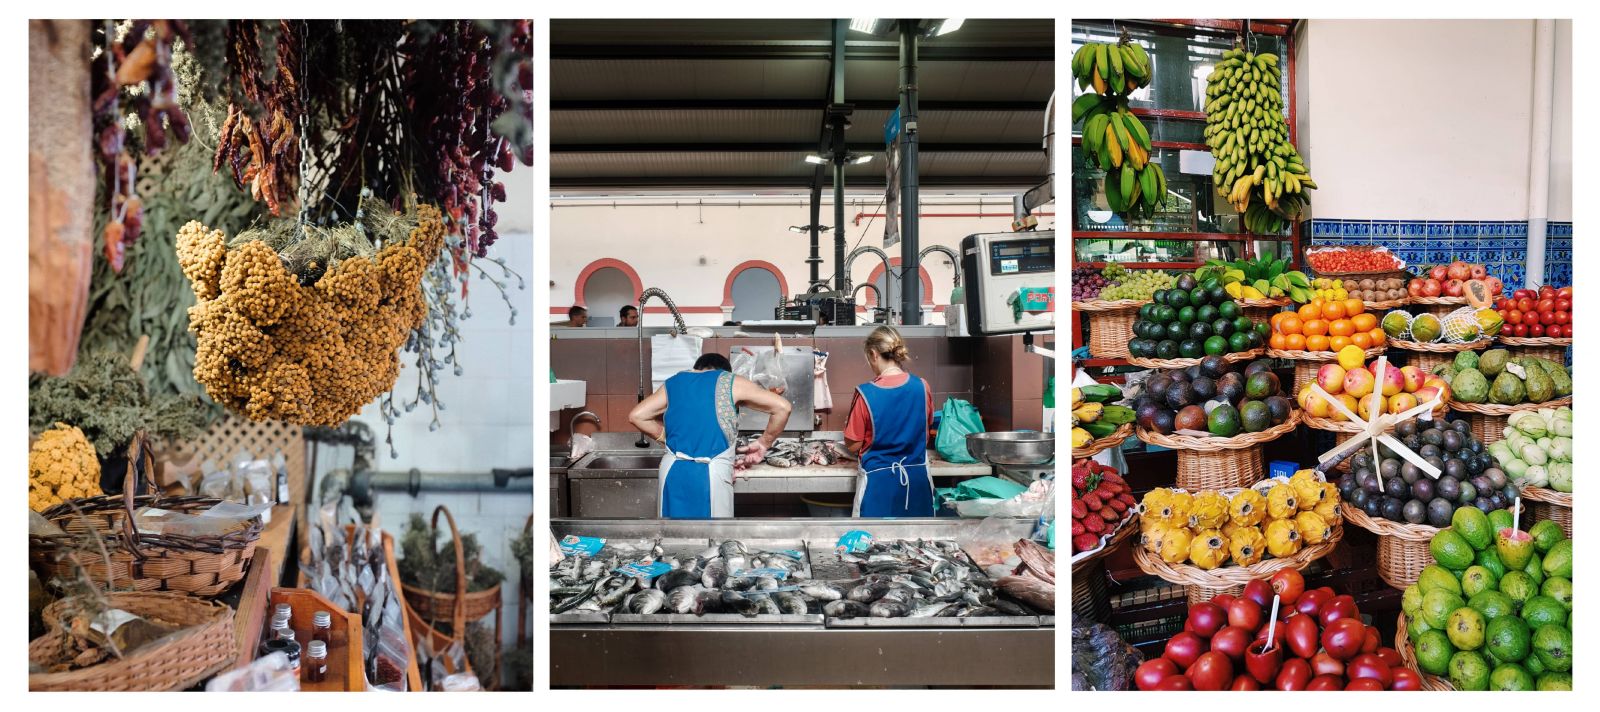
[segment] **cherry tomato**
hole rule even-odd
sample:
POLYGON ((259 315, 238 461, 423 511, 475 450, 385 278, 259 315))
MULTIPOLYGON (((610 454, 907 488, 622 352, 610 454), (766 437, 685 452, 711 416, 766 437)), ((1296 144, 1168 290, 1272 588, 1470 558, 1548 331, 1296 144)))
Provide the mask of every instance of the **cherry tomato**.
POLYGON ((1207 691, 1217 691, 1225 688, 1233 681, 1233 666, 1228 657, 1221 652, 1211 651, 1203 654, 1187 669, 1186 674, 1196 690, 1207 691))
POLYGON ((1504 319, 1506 323, 1513 325, 1521 324, 1523 320, 1523 312, 1514 308, 1505 312, 1504 319))
POLYGON ((1517 308, 1524 312, 1534 311, 1536 306, 1535 300, 1530 297, 1527 296, 1517 299, 1517 308))
POLYGON ((1164 657, 1159 657, 1144 662, 1139 665, 1134 674, 1134 680, 1138 690, 1147 691, 1158 689, 1161 682, 1168 678, 1179 674, 1179 669, 1173 661, 1164 657))
POLYGON ((1544 314, 1537 311, 1524 312, 1524 323, 1531 325, 1542 324, 1544 319, 1544 314))
POLYGON ((1284 662, 1280 669, 1274 685, 1275 689, 1282 691, 1293 691, 1304 690, 1312 677, 1309 663, 1302 659, 1294 658, 1284 662))
POLYGON ((1381 681, 1370 678, 1356 678, 1351 680, 1344 689, 1347 691, 1383 691, 1384 687, 1381 681))
POLYGON ((1292 606, 1304 592, 1305 588, 1304 578, 1298 570, 1290 568, 1281 570, 1271 576, 1270 580, 1271 588, 1280 597, 1280 605, 1285 607, 1292 606))
POLYGON ((1568 311, 1556 311, 1554 314, 1556 324, 1563 325, 1569 324, 1571 320, 1571 313, 1568 311))
POLYGON ((1545 327, 1540 324, 1532 324, 1528 326, 1528 335, 1533 338, 1545 336, 1545 327))
POLYGON ((1162 681, 1155 689, 1158 691, 1192 691, 1194 688, 1190 680, 1182 674, 1177 674, 1169 677, 1162 681))
POLYGON ((1537 296, 1541 299, 1546 298, 1552 298, 1556 296, 1556 291, 1554 287, 1550 285, 1543 285, 1539 288, 1537 296))
POLYGON ((1511 326, 1512 335, 1518 337, 1526 337, 1528 332, 1527 325, 1521 324, 1515 324, 1511 326))
POLYGON ((1205 648, 1205 642, 1195 633, 1186 631, 1178 634, 1168 641, 1164 651, 1163 656, 1171 660, 1181 669, 1186 669, 1194 664, 1205 648))

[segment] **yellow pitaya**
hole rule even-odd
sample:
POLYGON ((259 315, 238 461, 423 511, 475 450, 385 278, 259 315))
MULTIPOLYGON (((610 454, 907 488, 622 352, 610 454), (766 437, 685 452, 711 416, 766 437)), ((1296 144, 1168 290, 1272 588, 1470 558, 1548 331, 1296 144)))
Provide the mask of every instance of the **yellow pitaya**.
POLYGON ((1314 511, 1305 511, 1298 514, 1293 520, 1304 544, 1320 544, 1331 536, 1331 527, 1314 511))
POLYGON ((1298 498, 1293 487, 1284 483, 1272 485, 1267 494, 1267 515, 1273 519, 1281 519, 1292 518, 1299 510, 1298 498))
POLYGON ((1241 527, 1235 529, 1229 537, 1229 547, 1233 561, 1240 566, 1250 566, 1260 561, 1266 553, 1266 542, 1260 530, 1255 527, 1241 527))
POLYGON ((1289 482, 1295 493, 1299 510, 1304 511, 1311 510, 1325 498, 1324 482, 1318 479, 1308 470, 1303 470, 1292 476, 1289 482))
POLYGON ((1230 503, 1230 518, 1233 523, 1243 526, 1254 526, 1259 524, 1265 519, 1267 512, 1267 501, 1258 491, 1251 489, 1245 489, 1232 496, 1230 503))
POLYGON ((1292 556, 1301 549, 1303 542, 1294 519, 1278 519, 1269 523, 1265 530, 1265 537, 1268 551, 1273 557, 1282 558, 1292 556))
POLYGON ((1192 537, 1187 529, 1180 527, 1168 527, 1159 541, 1157 554, 1167 563, 1172 564, 1182 563, 1188 556, 1192 537))
POLYGON ((1188 522, 1190 528, 1196 530, 1216 529, 1229 520, 1229 503, 1226 497, 1215 491, 1205 491, 1193 497, 1188 522))
POLYGON ((1341 502, 1337 486, 1333 483, 1323 483, 1324 497, 1313 510, 1320 517, 1331 527, 1340 525, 1343 519, 1341 502))
POLYGON ((1227 562, 1229 555, 1228 542, 1219 529, 1207 529, 1197 533, 1191 540, 1189 548, 1189 560, 1197 567, 1207 570, 1213 569, 1227 562))

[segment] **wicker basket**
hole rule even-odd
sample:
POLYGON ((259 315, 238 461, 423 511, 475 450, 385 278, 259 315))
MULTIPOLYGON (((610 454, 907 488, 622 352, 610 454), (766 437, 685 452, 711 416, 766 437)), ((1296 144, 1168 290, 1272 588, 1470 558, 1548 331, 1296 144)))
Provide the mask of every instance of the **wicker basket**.
POLYGON ((1225 594, 1237 597, 1243 593, 1244 585, 1239 585, 1220 588, 1215 588, 1197 585, 1184 586, 1187 604, 1191 607, 1199 603, 1208 601, 1225 594))
MULTIPOLYGON (((126 657, 67 672, 30 674, 29 691, 164 691, 186 689, 232 665, 239 656, 234 635, 234 610, 228 606, 176 593, 158 592, 148 593, 116 592, 106 594, 111 606, 155 621, 183 627, 180 631, 136 650, 126 657)), ((63 662, 71 655, 70 638, 59 624, 81 602, 71 597, 46 605, 42 615, 52 630, 31 642, 28 649, 30 661, 43 665, 63 662)))
POLYGON ((1124 518, 1109 540, 1105 541, 1099 549, 1073 556, 1071 563, 1074 578, 1093 567, 1095 563, 1109 555, 1140 530, 1137 513, 1124 518))
MULTIPOLYGON (((1161 359, 1133 357, 1129 356, 1126 360, 1131 365, 1152 369, 1178 369, 1200 364, 1203 359, 1195 358, 1161 359)), ((1226 354, 1222 357, 1226 363, 1237 363, 1252 360, 1261 356, 1265 353, 1265 347, 1246 351, 1226 354)))
POLYGON ((1095 558, 1081 569, 1075 566, 1071 576, 1071 608, 1074 618, 1095 622, 1106 622, 1110 620, 1112 608, 1110 603, 1106 580, 1107 574, 1103 559, 1095 558))
POLYGON ((1573 503, 1572 494, 1539 487, 1526 487, 1521 490, 1523 499, 1529 501, 1530 522, 1551 520, 1560 525, 1568 538, 1572 537, 1572 513, 1573 503))
POLYGON ((1465 351, 1476 351, 1489 347, 1492 343, 1492 339, 1482 339, 1477 341, 1462 343, 1427 343, 1394 339, 1387 341, 1390 347, 1410 352, 1407 356, 1407 364, 1418 367, 1430 375, 1435 367, 1453 360, 1453 354, 1465 351))
POLYGON ((1448 403, 1451 410, 1466 414, 1472 432, 1477 439, 1486 445, 1504 438, 1503 432, 1512 413, 1523 411, 1536 411, 1543 408, 1557 408, 1571 405, 1573 401, 1572 395, 1541 403, 1527 403, 1515 405, 1482 404, 1464 403, 1452 400, 1448 403))
MULTIPOLYGON (((1205 600, 1224 593, 1231 593, 1253 580, 1266 577, 1287 568, 1300 569, 1332 552, 1343 535, 1343 526, 1334 525, 1329 536, 1321 543, 1303 546, 1298 553, 1288 557, 1263 559, 1249 566, 1226 565, 1208 570, 1185 563, 1170 564, 1141 545, 1134 550, 1135 561, 1144 572, 1172 583, 1183 585, 1191 589, 1188 593, 1192 604, 1199 595, 1205 600), (1193 588, 1205 589, 1196 593, 1193 588)), ((1272 478, 1254 483, 1251 487, 1265 494, 1270 487, 1287 481, 1287 478, 1272 478)), ((1234 487, 1218 490, 1228 499, 1245 488, 1234 487)))
POLYGON ((1445 678, 1422 672, 1419 668, 1409 636, 1406 615, 1401 612, 1396 623, 1395 648, 1404 664, 1419 675, 1421 682, 1421 686, 1424 691, 1455 691, 1453 685, 1445 678))
POLYGON ((1142 428, 1136 428, 1136 436, 1144 442, 1177 451, 1177 473, 1176 486, 1183 489, 1223 489, 1244 487, 1259 480, 1263 470, 1262 445, 1294 430, 1300 421, 1301 412, 1296 410, 1282 423, 1266 430, 1228 438, 1179 435, 1165 435, 1142 428))
MULTIPOLYGON (((222 501, 204 497, 135 496, 133 476, 137 468, 129 466, 122 495, 106 495, 64 502, 41 514, 68 533, 66 537, 30 537, 30 557, 44 579, 73 577, 79 564, 89 577, 109 589, 130 589, 141 592, 171 591, 209 598, 220 594, 244 577, 263 527, 259 517, 223 535, 198 537, 138 532, 133 525, 135 509, 147 506, 183 513, 201 512, 222 501), (71 553, 78 541, 87 534, 102 541, 107 554, 76 559, 71 553)), ((137 436, 130 448, 130 461, 144 459, 147 472, 153 465, 147 440, 137 436)))
POLYGON ((1269 319, 1274 314, 1292 303, 1290 297, 1280 297, 1276 298, 1256 299, 1239 298, 1234 300, 1241 308, 1241 314, 1254 321, 1261 321, 1269 319))
POLYGON ((1119 446, 1129 437, 1133 434, 1134 426, 1129 422, 1118 427, 1111 435, 1091 441, 1087 446, 1080 448, 1073 448, 1071 458, 1075 460, 1091 457, 1105 450, 1119 446))
POLYGON ((1371 518, 1358 508, 1352 506, 1343 509, 1345 520, 1378 535, 1377 559, 1379 576, 1393 588, 1402 590, 1418 581, 1422 568, 1434 562, 1428 544, 1439 529, 1428 525, 1401 523, 1371 518))
POLYGON ((1128 342, 1134 338, 1132 326, 1137 319, 1137 310, 1151 300, 1131 300, 1099 300, 1075 301, 1071 303, 1072 311, 1086 313, 1090 338, 1088 346, 1091 354, 1099 358, 1124 358, 1128 356, 1128 342))
POLYGON ((1529 337, 1521 337, 1499 336, 1498 341, 1503 345, 1514 348, 1520 355, 1541 358, 1565 365, 1567 349, 1573 344, 1573 338, 1529 337))
POLYGON ((1416 313, 1430 313, 1442 319, 1451 312, 1469 303, 1465 297, 1413 297, 1410 301, 1410 306, 1420 307, 1416 313))
MULTIPOLYGON (((1357 434, 1364 431, 1360 425, 1351 421, 1345 421, 1316 417, 1308 415, 1302 415, 1302 424, 1312 429, 1334 433, 1335 444, 1341 444, 1353 437, 1357 434)), ((1348 472, 1350 468, 1350 458, 1347 457, 1332 469, 1341 472, 1348 472)), ((1392 432, 1392 428, 1385 432, 1392 432)))
POLYGON ((1366 311, 1370 312, 1378 310, 1387 310, 1399 308, 1407 306, 1411 304, 1413 300, 1409 297, 1405 297, 1399 299, 1368 302, 1364 302, 1363 306, 1366 311))
MULTIPOLYGON (((458 635, 465 630, 465 624, 480 619, 499 608, 501 599, 499 583, 486 590, 461 594, 430 590, 402 582, 402 592, 407 604, 418 616, 427 621, 452 621, 451 631, 458 635)), ((456 568, 455 579, 457 593, 467 589, 463 549, 460 536, 453 516, 443 504, 434 510, 430 526, 436 530, 440 514, 444 515, 449 526, 454 546, 456 568)))
MULTIPOLYGON (((1337 363, 1338 352, 1328 351, 1284 350, 1268 348, 1266 352, 1267 357, 1293 361, 1295 365, 1294 376, 1291 393, 1298 393, 1303 386, 1314 381, 1317 373, 1325 363, 1337 363)), ((1363 351, 1365 359, 1375 359, 1385 353, 1385 346, 1374 346, 1363 351)))

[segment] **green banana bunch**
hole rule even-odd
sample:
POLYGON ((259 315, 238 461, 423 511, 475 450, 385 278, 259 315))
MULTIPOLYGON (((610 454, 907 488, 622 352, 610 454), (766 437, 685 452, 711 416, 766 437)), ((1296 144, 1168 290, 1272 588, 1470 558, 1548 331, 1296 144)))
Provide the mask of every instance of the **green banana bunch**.
POLYGON ((1126 108, 1126 99, 1102 97, 1094 94, 1084 94, 1074 101, 1074 114, 1083 120, 1082 146, 1107 174, 1105 188, 1109 207, 1127 220, 1152 217, 1167 191, 1166 177, 1160 165, 1149 160, 1152 147, 1150 134, 1139 119, 1126 108))
POLYGON ((1151 68, 1150 57, 1140 45, 1124 38, 1116 44, 1092 42, 1082 45, 1072 56, 1072 71, 1080 89, 1092 88, 1097 95, 1125 95, 1147 85, 1151 78, 1151 68))
POLYGON ((1288 227, 1310 202, 1306 191, 1317 188, 1303 159, 1290 141, 1281 91, 1282 78, 1277 55, 1270 53, 1255 54, 1236 47, 1226 52, 1207 78, 1205 141, 1216 161, 1212 176, 1217 189, 1242 214, 1245 228, 1251 233, 1278 234, 1288 227))

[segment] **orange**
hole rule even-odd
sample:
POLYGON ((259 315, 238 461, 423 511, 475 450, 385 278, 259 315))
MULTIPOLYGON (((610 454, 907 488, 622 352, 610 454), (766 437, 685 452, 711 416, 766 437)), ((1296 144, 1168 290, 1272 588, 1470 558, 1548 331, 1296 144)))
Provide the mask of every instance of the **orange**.
POLYGON ((1365 312, 1363 300, 1356 298, 1349 298, 1344 301, 1344 308, 1347 316, 1352 317, 1365 312))
POLYGON ((1297 316, 1291 313, 1280 322, 1280 329, 1282 334, 1297 334, 1302 333, 1303 327, 1303 321, 1297 316))
POLYGON ((1351 320, 1347 319, 1338 319, 1333 321, 1329 325, 1329 334, 1333 336, 1351 336, 1356 330, 1351 320))
POLYGON ((1378 326, 1378 320, 1375 315, 1367 313, 1357 313, 1350 318, 1355 330, 1359 332, 1367 332, 1372 330, 1378 326))
MULTIPOLYGON (((1284 348, 1287 350, 1307 350, 1307 339, 1302 335, 1297 333, 1291 334, 1285 336, 1285 344, 1284 348)), ((1316 339, 1321 337, 1312 337, 1316 339)))
POLYGON ((1373 345, 1376 346, 1383 346, 1386 342, 1386 334, 1381 327, 1371 329, 1368 333, 1373 345))
POLYGON ((1275 350, 1283 350, 1286 348, 1287 338, 1283 333, 1273 333, 1268 340, 1269 347, 1275 350))
POLYGON ((1303 346, 1303 350, 1312 351, 1328 351, 1329 343, 1327 336, 1317 335, 1304 338, 1303 346))
POLYGON ((1361 331, 1357 331, 1349 337, 1352 344, 1363 350, 1373 347, 1372 340, 1369 332, 1361 331))
POLYGON ((1305 335, 1310 336, 1324 335, 1328 334, 1329 323, 1321 319, 1312 319, 1304 322, 1302 330, 1305 335))
POLYGON ((1343 301, 1335 300, 1329 302, 1322 307, 1322 316, 1329 320, 1336 320, 1345 317, 1345 306, 1343 301))
POLYGON ((1322 299, 1317 299, 1302 306, 1298 312, 1299 316, 1304 320, 1309 320, 1321 318, 1322 314, 1322 299))
POLYGON ((1273 331, 1281 333, 1280 324, 1288 317, 1296 316, 1295 311, 1281 311, 1273 314, 1270 320, 1270 324, 1273 331))
POLYGON ((1329 350, 1336 352, 1353 343, 1349 336, 1339 335, 1329 338, 1329 350))

